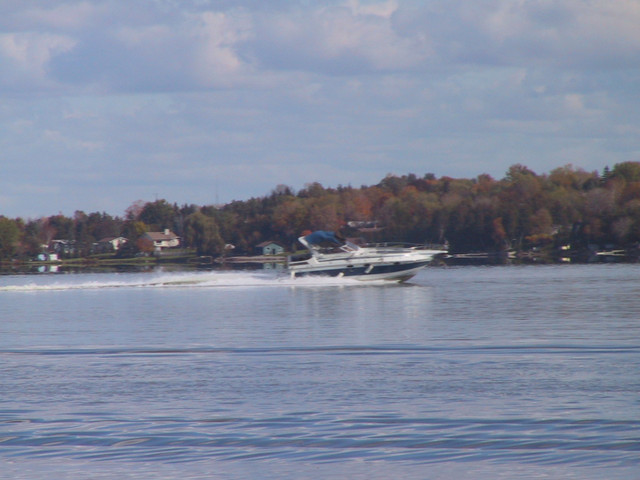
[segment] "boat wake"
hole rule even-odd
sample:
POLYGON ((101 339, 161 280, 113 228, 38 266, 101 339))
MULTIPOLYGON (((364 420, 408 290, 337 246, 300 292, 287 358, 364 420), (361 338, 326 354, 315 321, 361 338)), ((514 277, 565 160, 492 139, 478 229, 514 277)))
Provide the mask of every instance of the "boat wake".
MULTIPOLYGON (((292 278, 285 274, 245 272, 208 272, 204 273, 182 272, 162 272, 149 274, 76 274, 67 276, 63 279, 48 276, 34 279, 33 277, 18 277, 0 278, 0 292, 25 292, 114 289, 124 288, 135 289, 174 288, 240 288, 307 287, 345 286, 353 285, 362 286, 363 282, 347 278, 321 277, 292 278)), ((388 282, 366 282, 366 284, 383 284, 388 282)))

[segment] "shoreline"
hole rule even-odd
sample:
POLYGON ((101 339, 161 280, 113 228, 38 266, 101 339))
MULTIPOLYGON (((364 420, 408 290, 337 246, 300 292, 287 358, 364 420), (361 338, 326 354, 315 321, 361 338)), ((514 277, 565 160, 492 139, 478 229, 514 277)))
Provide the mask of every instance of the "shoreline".
MULTIPOLYGON (((143 257, 118 259, 114 258, 102 259, 89 258, 65 259, 54 261, 22 261, 0 262, 0 274, 59 273, 112 270, 119 271, 142 270, 151 270, 157 267, 175 269, 211 269, 240 268, 245 265, 248 269, 265 268, 269 265, 286 265, 287 257, 280 255, 270 256, 259 255, 255 256, 235 256, 218 258, 195 256, 171 257, 143 257)), ((636 255, 611 255, 595 254, 591 256, 562 257, 536 256, 532 255, 502 256, 477 254, 453 254, 447 258, 435 260, 432 265, 442 267, 477 266, 542 265, 573 265, 627 263, 632 264, 640 263, 640 258, 636 255)))

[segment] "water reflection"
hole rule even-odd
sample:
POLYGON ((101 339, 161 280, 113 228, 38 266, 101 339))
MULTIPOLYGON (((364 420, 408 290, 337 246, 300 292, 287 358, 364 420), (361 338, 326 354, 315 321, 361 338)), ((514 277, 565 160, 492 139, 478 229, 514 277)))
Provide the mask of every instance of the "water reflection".
POLYGON ((412 284, 388 284, 390 285, 343 286, 311 288, 291 288, 289 305, 291 317, 300 322, 306 323, 310 329, 333 330, 327 338, 339 339, 355 337, 359 343, 376 343, 392 339, 402 343, 417 338, 423 338, 430 322, 432 309, 433 291, 431 287, 412 284))

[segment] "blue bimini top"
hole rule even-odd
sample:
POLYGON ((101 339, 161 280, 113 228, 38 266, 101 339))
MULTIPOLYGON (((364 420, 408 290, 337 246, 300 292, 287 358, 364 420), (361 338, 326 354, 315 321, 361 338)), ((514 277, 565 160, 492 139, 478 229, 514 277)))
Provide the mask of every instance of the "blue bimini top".
POLYGON ((341 245, 343 244, 336 236, 334 232, 328 231, 324 231, 320 230, 312 233, 306 236, 305 239, 310 245, 320 245, 324 243, 332 243, 336 245, 341 245))

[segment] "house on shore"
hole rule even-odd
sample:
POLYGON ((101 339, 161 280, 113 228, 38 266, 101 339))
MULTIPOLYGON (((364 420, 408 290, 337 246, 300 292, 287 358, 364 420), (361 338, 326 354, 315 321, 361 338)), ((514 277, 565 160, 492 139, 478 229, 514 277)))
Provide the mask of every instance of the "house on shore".
POLYGON ((59 259, 58 254, 54 253, 48 253, 44 252, 39 254, 36 258, 37 261, 46 262, 52 262, 59 261, 59 259))
POLYGON ((128 242, 127 238, 119 236, 121 237, 106 237, 100 240, 94 244, 95 250, 103 253, 110 252, 114 252, 119 250, 122 246, 128 242))
POLYGON ((160 252, 164 249, 171 248, 175 248, 180 246, 180 238, 174 233, 170 229, 166 229, 162 232, 147 232, 140 237, 152 242, 154 247, 155 252, 160 252))
POLYGON ((71 240, 55 239, 50 242, 49 248, 49 252, 55 253, 59 256, 74 256, 78 250, 78 246, 76 240, 71 240))
POLYGON ((270 241, 266 241, 259 244, 255 247, 256 253, 259 255, 278 255, 284 253, 285 248, 276 242, 270 241))

